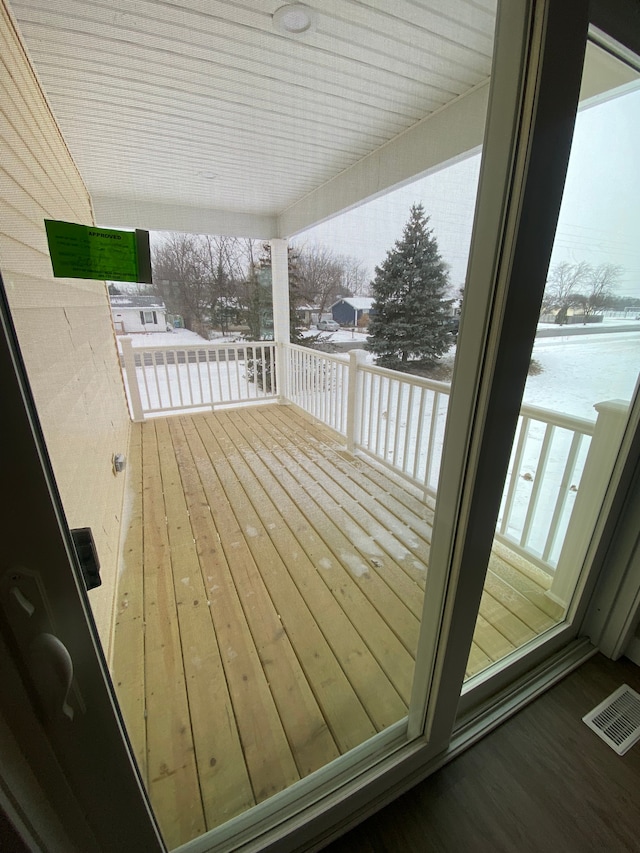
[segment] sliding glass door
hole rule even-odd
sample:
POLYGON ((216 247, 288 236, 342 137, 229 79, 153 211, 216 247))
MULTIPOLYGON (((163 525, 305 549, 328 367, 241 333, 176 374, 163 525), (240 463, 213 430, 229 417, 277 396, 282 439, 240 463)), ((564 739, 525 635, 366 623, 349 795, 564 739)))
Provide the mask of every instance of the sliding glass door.
MULTIPOLYGON (((241 617, 274 633, 274 651, 286 647, 291 682, 266 678, 275 661, 266 642, 245 658, 262 672, 263 693, 293 726, 309 732, 309 719, 299 702, 286 707, 287 683, 300 687, 298 673, 314 664, 314 649, 297 612, 288 626, 280 620, 288 593, 302 602, 312 580, 318 597, 304 606, 317 613, 312 636, 328 655, 337 639, 328 634, 329 603, 363 594, 357 613, 378 611, 379 595, 392 606, 391 622, 371 635, 367 666, 386 673, 381 682, 398 701, 371 726, 335 708, 328 728, 319 721, 322 760, 306 761, 303 772, 292 758, 278 793, 269 789, 269 767, 254 729, 251 758, 261 770, 264 788, 259 798, 245 773, 247 795, 238 810, 257 804, 210 831, 205 820, 194 821, 185 851, 298 850, 345 826, 434 768, 449 746, 465 680, 463 707, 490 693, 576 636, 626 470, 634 462, 627 452, 637 421, 635 332, 618 328, 631 318, 604 316, 605 296, 632 275, 618 269, 637 262, 627 219, 637 192, 626 201, 624 178, 615 191, 613 174, 633 167, 624 133, 636 120, 636 61, 598 32, 589 46, 590 9, 588 3, 512 0, 499 5, 491 86, 474 227, 435 506, 423 606, 406 596, 405 555, 398 551, 400 591, 385 587, 382 569, 389 552, 370 552, 355 540, 356 525, 343 506, 324 524, 361 556, 338 567, 329 549, 301 532, 307 491, 305 476, 282 463, 281 434, 295 442, 296 429, 282 422, 253 420, 253 432, 229 415, 220 431, 160 425, 146 431, 147 468, 179 511, 173 519, 158 504, 146 524, 161 531, 155 567, 164 566, 173 535, 184 552, 193 546, 187 527, 199 519, 211 550, 236 547, 231 516, 214 530, 206 513, 224 489, 243 507, 246 561, 259 550, 256 497, 236 484, 248 475, 231 439, 247 447, 247 456, 274 459, 297 502, 262 469, 259 492, 265 530, 280 523, 275 513, 287 499, 296 522, 278 529, 278 541, 297 571, 295 585, 273 574, 266 581, 265 611, 253 611, 251 584, 222 598, 213 576, 207 589, 175 605, 198 608, 198 619, 212 607, 226 623, 220 636, 232 637, 241 617), (590 392, 582 396, 598 414, 563 407, 571 389, 555 383, 589 359, 611 377, 610 357, 622 369, 615 403, 590 371, 590 392), (578 149, 583 114, 588 138, 602 140, 589 161, 578 149), (605 205, 596 178, 607 163, 614 171, 603 177, 613 196, 605 205), (319 557, 317 565, 299 550, 298 532, 319 557), (606 141, 615 118, 618 124, 615 153, 606 141), (503 602, 518 601, 518 612, 496 606, 500 589, 503 602), (538 379, 545 386, 533 403, 527 395, 538 379), (400 648, 402 668, 393 666, 390 645, 400 648), (345 749, 335 746, 335 731, 344 732, 345 749), (615 220, 614 232, 600 231, 602 222, 615 220), (598 220, 585 214, 601 200, 598 220), (181 453, 188 464, 180 473, 175 462, 181 453), (585 106, 574 129, 582 89, 585 106), (215 462, 204 475, 206 454, 215 462), (175 457, 168 451, 177 434, 175 457), (362 553, 371 559, 362 572, 362 553)), ((3 367, 12 384, 10 445, 15 452, 9 483, 21 496, 4 532, 12 544, 7 571, 22 561, 29 571, 9 579, 8 598, 17 632, 2 634, 33 702, 34 720, 65 769, 73 796, 88 825, 74 835, 80 850, 93 835, 97 849, 125 845, 126 831, 145 851, 162 847, 139 776, 145 757, 134 760, 106 670, 47 453, 6 304, 3 367), (58 704, 74 713, 48 713, 50 681, 41 687, 20 647, 34 596, 43 592, 47 617, 38 634, 55 635, 53 666, 66 672, 72 660, 75 683, 58 704), (42 535, 29 537, 35 506, 42 535), (36 472, 25 481, 20 470, 36 472)), ((188 703, 199 689, 213 702, 231 683, 229 672, 240 654, 230 643, 220 644, 216 683, 179 685, 188 703)), ((349 708, 361 707, 371 688, 348 654, 335 672, 352 672, 349 708)), ((179 659, 176 623, 159 620, 152 652, 166 664, 168 637, 179 659)), ((168 685, 157 678, 155 720, 144 717, 143 729, 164 725, 162 696, 168 685)), ((155 789, 186 791, 159 762, 155 789)), ((157 596, 176 596, 173 580, 156 570, 157 596)), ((29 756, 30 744, 14 713, 10 720, 14 736, 29 756)), ((304 687, 309 707, 320 708, 323 702, 313 685, 304 687)), ((359 649, 368 644, 343 605, 359 649)), ((13 298, 27 324, 29 308, 14 288, 13 298)), ((204 770, 215 777, 218 757, 212 750, 204 770)), ((53 803, 54 773, 40 783, 53 803)), ((239 751, 252 725, 232 735, 239 751)), ((291 753, 289 731, 282 725, 283 754, 291 753)), ((205 727, 215 735, 221 721, 204 717, 205 727)), ((206 663, 195 655, 189 660, 194 674, 206 663)), ((389 517, 389 494, 375 498, 389 517)), ((299 446, 295 451, 301 468, 310 466, 299 446)), ((343 491, 362 488, 341 477, 343 491)), ((323 484, 322 506, 333 496, 323 484)), ((216 824, 216 799, 207 801, 216 824)), ((12 270, 7 290, 19 280, 12 270)), ((188 732, 175 730, 176 743, 188 732)), ((569 387, 586 381, 570 377, 569 387)), ((234 689, 243 690, 242 672, 234 689)))
MULTIPOLYGON (((591 11, 581 4, 559 10, 552 4, 539 22, 544 39, 531 127, 522 126, 527 147, 520 176, 516 167, 512 188, 513 233, 506 229, 501 261, 509 284, 501 305, 498 289, 495 320, 502 314, 499 342, 486 346, 485 357, 495 353, 495 362, 489 366, 496 419, 484 436, 493 463, 483 468, 480 494, 502 491, 496 520, 487 514, 485 532, 492 531, 493 551, 485 564, 479 544, 465 527, 460 539, 471 549, 459 569, 478 579, 486 566, 478 616, 474 619, 475 668, 468 661, 461 715, 581 633, 584 616, 636 458, 631 446, 638 427, 639 324, 633 307, 638 299, 636 272, 640 255, 634 235, 640 221, 633 152, 640 116, 639 58, 592 24, 602 21, 597 4, 591 11), (506 588, 511 603, 492 625, 488 622, 506 588)), ((459 354, 457 382, 472 372, 475 362, 465 363, 464 337, 459 354)), ((468 518, 489 510, 477 501, 468 518)), ((473 257, 467 286, 472 294, 474 271, 473 257)), ((478 217, 478 234, 486 220, 478 217)))

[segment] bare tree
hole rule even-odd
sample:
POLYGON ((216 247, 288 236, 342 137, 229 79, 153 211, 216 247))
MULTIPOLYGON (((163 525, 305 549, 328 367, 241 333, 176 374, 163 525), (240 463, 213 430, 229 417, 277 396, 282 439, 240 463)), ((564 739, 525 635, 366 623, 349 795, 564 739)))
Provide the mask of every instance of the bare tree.
MULTIPOLYGON (((271 303, 270 280, 270 262, 268 246, 259 241, 224 236, 196 235, 172 232, 157 236, 152 245, 154 288, 171 312, 182 315, 186 327, 206 336, 213 325, 226 332, 232 321, 249 323, 253 337, 257 335, 269 312, 271 303)), ((337 255, 329 247, 312 245, 302 248, 291 246, 289 252, 290 297, 292 310, 305 302, 316 305, 322 314, 341 296, 363 295, 368 292, 368 276, 362 262, 352 257, 337 255)))
POLYGON ((615 287, 622 272, 621 267, 611 263, 604 263, 594 267, 586 262, 574 263, 563 262, 551 268, 542 304, 542 312, 547 313, 552 310, 558 311, 556 322, 562 323, 566 320, 568 309, 572 307, 579 308, 585 316, 593 315, 603 310, 610 302, 613 296, 615 287))
POLYGON ((238 319, 240 314, 246 307, 242 297, 246 275, 245 260, 245 241, 234 237, 205 235, 202 240, 209 283, 209 318, 213 324, 219 326, 223 333, 227 333, 231 322, 238 319))
POLYGON ((298 277, 298 295, 300 299, 316 305, 321 313, 334 302, 341 289, 343 278, 343 268, 337 256, 326 246, 313 244, 297 250, 296 264, 298 277))
POLYGON ((170 312, 181 315, 186 328, 200 333, 207 318, 209 307, 209 292, 206 269, 200 239, 195 235, 171 232, 162 236, 152 244, 152 265, 155 291, 162 299, 170 312))
POLYGON ((368 271, 363 262, 353 257, 347 256, 339 256, 339 260, 343 266, 343 276, 342 285, 345 295, 352 296, 368 296, 370 292, 371 279, 368 271))
POLYGON ((576 303, 576 298, 580 290, 589 276, 590 266, 585 262, 574 264, 563 262, 551 268, 547 282, 543 299, 542 308, 543 313, 547 313, 551 310, 558 310, 558 322, 563 323, 566 319, 568 309, 576 303))
POLYGON ((617 283, 622 273, 622 267, 611 263, 605 263, 590 268, 585 282, 586 286, 581 293, 576 296, 576 302, 582 309, 585 316, 597 314, 607 307, 611 303, 617 283))

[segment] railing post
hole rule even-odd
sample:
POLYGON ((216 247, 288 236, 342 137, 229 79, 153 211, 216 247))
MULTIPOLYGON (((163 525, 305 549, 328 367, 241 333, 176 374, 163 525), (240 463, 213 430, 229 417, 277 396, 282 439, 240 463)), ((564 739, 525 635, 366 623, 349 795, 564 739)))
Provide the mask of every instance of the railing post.
POLYGON ((289 398, 287 367, 288 354, 287 347, 290 341, 288 255, 288 241, 284 239, 270 239, 271 255, 272 288, 275 352, 275 374, 278 397, 279 402, 286 402, 289 398))
POLYGON ((366 361, 367 351, 360 349, 349 350, 348 390, 347 391, 347 417, 346 421, 347 441, 347 450, 353 454, 356 447, 356 436, 358 435, 361 419, 359 385, 360 378, 359 367, 366 361))
POLYGON ((547 594, 553 601, 564 607, 568 607, 580 573, 613 469, 626 423, 629 403, 619 400, 600 402, 594 406, 598 415, 571 516, 567 528, 552 585, 547 594))
POLYGON ((132 420, 136 422, 144 421, 144 414, 139 390, 134 351, 131 338, 129 337, 120 337, 122 348, 124 365, 130 399, 132 420))

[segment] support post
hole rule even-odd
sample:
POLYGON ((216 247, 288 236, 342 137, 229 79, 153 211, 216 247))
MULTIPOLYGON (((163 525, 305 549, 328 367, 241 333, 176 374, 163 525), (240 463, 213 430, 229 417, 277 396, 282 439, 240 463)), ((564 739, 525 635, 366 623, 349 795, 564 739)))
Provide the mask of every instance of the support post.
POLYGON ((347 421, 346 425, 347 435, 347 450, 352 453, 356 450, 356 436, 358 435, 361 421, 360 400, 359 386, 360 380, 360 375, 359 366, 366 362, 367 352, 361 349, 349 350, 348 390, 347 388, 347 421))
POLYGON ((129 391, 129 396, 131 407, 131 414, 133 422, 141 422, 145 420, 139 389, 136 365, 134 351, 131 338, 127 336, 120 338, 122 346, 123 357, 126 379, 129 391))
POLYGON ((288 401, 289 395, 288 386, 287 363, 288 359, 287 347, 290 342, 290 318, 289 295, 288 258, 288 241, 284 239, 273 239, 270 241, 271 253, 272 293, 274 328, 274 335, 276 362, 276 376, 278 399, 280 403, 288 401))
POLYGON ((569 604, 585 559, 592 535, 612 473, 627 419, 628 403, 618 400, 600 402, 594 406, 598 415, 573 509, 567 528, 552 585, 547 594, 554 602, 566 608, 569 604))

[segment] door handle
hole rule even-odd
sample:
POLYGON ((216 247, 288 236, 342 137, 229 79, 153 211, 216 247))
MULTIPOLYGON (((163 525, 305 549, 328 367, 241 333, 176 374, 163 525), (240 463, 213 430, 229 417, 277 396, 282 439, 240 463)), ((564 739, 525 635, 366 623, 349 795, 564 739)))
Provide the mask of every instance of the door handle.
POLYGON ((45 712, 51 721, 55 721, 62 714, 72 721, 74 716, 74 711, 68 701, 73 679, 73 662, 65 645, 53 634, 44 632, 36 636, 30 645, 28 666, 34 687, 45 712))
POLYGON ((0 579, 0 612, 4 617, 6 626, 12 632, 16 651, 30 681, 45 719, 50 724, 60 723, 65 725, 74 719, 74 711, 82 714, 85 710, 78 686, 74 681, 74 667, 70 653, 58 636, 45 588, 40 573, 21 567, 7 572, 0 579))

